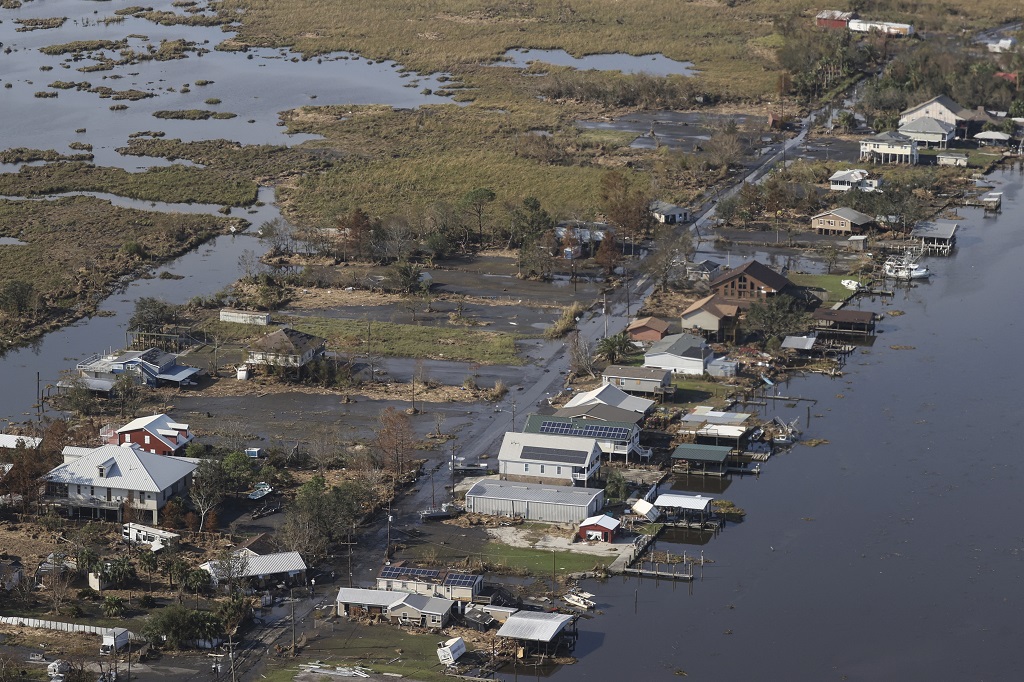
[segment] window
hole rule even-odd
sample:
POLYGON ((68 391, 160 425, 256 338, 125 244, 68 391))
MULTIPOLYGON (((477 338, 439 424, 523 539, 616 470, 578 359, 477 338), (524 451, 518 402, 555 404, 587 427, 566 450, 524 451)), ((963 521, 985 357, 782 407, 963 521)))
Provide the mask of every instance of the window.
POLYGON ((94 486, 90 486, 90 496, 95 496, 95 490, 94 486))
POLYGON ((146 444, 150 444, 150 437, 149 435, 145 435, 144 438, 144 443, 146 444))
POLYGON ((524 463, 524 472, 529 472, 529 463, 524 463))
POLYGON ((824 219, 820 219, 819 217, 818 222, 819 225, 824 225, 824 219))
POLYGON ((563 467, 560 466, 556 467, 556 473, 557 475, 561 475, 562 473, 562 468, 563 467))
POLYGON ((545 465, 540 465, 540 473, 543 474, 545 473, 545 465))
POLYGON ((835 221, 833 220, 828 220, 828 224, 829 226, 833 226, 835 225, 835 221))
POLYGON ((80 495, 82 494, 82 487, 81 485, 77 485, 77 494, 80 495))

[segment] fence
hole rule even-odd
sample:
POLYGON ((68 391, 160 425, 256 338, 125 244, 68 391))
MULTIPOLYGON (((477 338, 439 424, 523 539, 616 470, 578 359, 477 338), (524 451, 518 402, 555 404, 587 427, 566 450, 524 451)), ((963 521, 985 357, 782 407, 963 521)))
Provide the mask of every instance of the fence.
MULTIPOLYGON (((97 626, 93 626, 57 621, 53 621, 15 616, 0 616, 0 623, 22 627, 28 627, 66 632, 72 632, 101 635, 109 633, 113 628, 97 626)), ((142 638, 129 631, 129 639, 134 640, 141 640, 142 638)))

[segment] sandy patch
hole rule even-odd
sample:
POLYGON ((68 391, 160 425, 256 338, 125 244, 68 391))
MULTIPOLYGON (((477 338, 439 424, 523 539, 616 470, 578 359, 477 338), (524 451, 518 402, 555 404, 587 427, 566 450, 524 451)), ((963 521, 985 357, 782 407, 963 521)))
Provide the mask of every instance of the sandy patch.
MULTIPOLYGON (((250 396, 261 397, 265 395, 290 393, 324 395, 335 395, 342 399, 352 399, 357 400, 361 398, 377 400, 410 401, 413 395, 410 383, 388 382, 368 383, 349 389, 331 389, 294 383, 278 382, 259 379, 240 381, 229 378, 220 378, 207 387, 187 391, 189 396, 206 397, 231 397, 250 396)), ((486 390, 467 390, 460 386, 441 386, 430 388, 417 381, 415 396, 416 402, 473 402, 485 400, 486 390)), ((181 394, 177 388, 155 389, 164 404, 173 403, 181 394)))
POLYGON ((609 557, 615 557, 632 547, 631 543, 620 540, 613 544, 598 542, 572 542, 567 536, 570 530, 560 527, 553 527, 559 535, 539 533, 534 526, 514 526, 510 527, 487 528, 488 534, 499 542, 511 546, 544 550, 565 551, 609 557))

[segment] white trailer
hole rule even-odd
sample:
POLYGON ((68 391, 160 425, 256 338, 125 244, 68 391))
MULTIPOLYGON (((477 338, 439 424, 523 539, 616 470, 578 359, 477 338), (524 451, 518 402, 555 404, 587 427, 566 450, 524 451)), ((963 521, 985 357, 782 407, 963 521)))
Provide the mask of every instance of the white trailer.
POLYGON ((169 531, 134 523, 124 523, 122 529, 122 538, 127 542, 138 544, 148 544, 154 552, 162 548, 176 544, 180 539, 180 535, 169 531))
POLYGON ((463 639, 460 637, 438 643, 437 653, 440 663, 447 666, 454 665, 457 660, 466 652, 466 647, 463 639))
POLYGON ((131 632, 124 628, 113 628, 103 633, 100 651, 100 655, 111 655, 128 645, 131 632))

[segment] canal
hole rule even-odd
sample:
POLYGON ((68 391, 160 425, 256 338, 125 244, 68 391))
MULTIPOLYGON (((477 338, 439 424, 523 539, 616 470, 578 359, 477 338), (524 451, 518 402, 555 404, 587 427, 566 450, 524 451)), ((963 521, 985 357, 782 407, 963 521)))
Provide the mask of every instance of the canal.
POLYGON ((1015 170, 992 175, 1005 197, 1002 215, 984 218, 978 209, 961 210, 959 248, 951 259, 927 259, 936 274, 931 281, 898 291, 890 303, 865 301, 864 307, 885 314, 875 346, 852 354, 841 379, 814 375, 779 386, 779 394, 816 398, 808 428, 806 405, 759 409, 789 418, 800 416, 806 439, 827 439, 818 447, 799 446, 764 463, 762 476, 734 480, 724 496, 747 511, 746 521, 728 527, 705 546, 658 543, 675 554, 705 552, 704 578, 692 586, 617 578, 584 586, 598 596, 598 616, 581 621, 576 663, 554 673, 559 682, 602 679, 670 680, 684 673, 696 680, 796 679, 800 680, 957 679, 1015 679, 1024 561, 1024 497, 1020 492, 1024 471, 1016 430, 1022 424, 1015 340, 1024 320, 1016 284, 1024 254, 1024 182, 1015 170))

